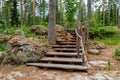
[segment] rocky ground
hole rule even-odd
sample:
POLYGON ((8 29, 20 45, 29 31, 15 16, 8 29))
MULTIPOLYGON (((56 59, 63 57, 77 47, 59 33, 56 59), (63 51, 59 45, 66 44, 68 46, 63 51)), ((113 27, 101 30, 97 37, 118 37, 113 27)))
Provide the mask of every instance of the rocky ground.
POLYGON ((115 47, 109 47, 107 48, 103 50, 102 49, 102 53, 103 54, 99 55, 88 54, 89 63, 91 64, 91 68, 88 72, 87 74, 87 72, 83 72, 77 71, 72 72, 64 70, 52 69, 45 70, 41 68, 34 67, 22 65, 18 66, 7 65, 3 66, 0 67, 0 80, 120 80, 120 66, 119 68, 120 64, 119 65, 120 61, 118 61, 113 58, 114 50, 115 47), (110 61, 111 65, 111 70, 107 70, 106 68, 108 60, 110 61))

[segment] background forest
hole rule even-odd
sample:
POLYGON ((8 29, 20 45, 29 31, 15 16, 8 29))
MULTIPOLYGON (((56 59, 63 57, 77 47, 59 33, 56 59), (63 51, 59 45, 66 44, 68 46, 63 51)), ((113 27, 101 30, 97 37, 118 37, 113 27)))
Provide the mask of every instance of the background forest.
MULTIPOLYGON (((56 24, 58 24, 63 26, 66 28, 74 28, 75 25, 77 20, 78 15, 77 13, 81 8, 81 19, 83 23, 91 22, 85 26, 90 27, 90 37, 93 38, 99 37, 100 38, 113 36, 116 32, 116 28, 118 28, 114 26, 118 26, 118 12, 119 7, 118 0, 84 0, 86 1, 80 0, 81 1, 75 0, 56 0, 56 24), (80 9, 80 5, 82 6, 80 9)), ((23 29, 27 31, 28 31, 30 25, 41 25, 46 27, 46 29, 48 25, 49 11, 49 1, 47 0, 1 0, 0 3, 1 7, 0 5, 0 32, 3 33, 10 33, 17 28, 19 29, 23 29)), ((115 41, 116 43, 114 44, 117 44, 117 42, 115 41)), ((112 39, 114 40, 113 37, 112 39)))

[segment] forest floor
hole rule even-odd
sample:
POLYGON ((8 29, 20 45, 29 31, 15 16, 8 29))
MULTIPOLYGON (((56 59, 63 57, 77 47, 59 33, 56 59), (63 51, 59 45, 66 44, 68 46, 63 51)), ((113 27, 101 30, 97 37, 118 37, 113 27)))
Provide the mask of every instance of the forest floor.
POLYGON ((110 61, 112 65, 112 69, 110 70, 106 70, 105 68, 91 67, 91 70, 90 68, 89 73, 85 72, 77 71, 73 71, 73 72, 65 70, 51 69, 45 70, 41 68, 29 66, 21 65, 17 66, 9 65, 1 66, 0 69, 0 80, 120 80, 120 74, 119 70, 120 72, 120 61, 114 59, 113 54, 114 56, 114 52, 115 46, 111 46, 113 47, 107 47, 106 49, 102 50, 102 54, 100 55, 98 55, 88 54, 88 60, 91 61, 106 61, 110 60, 110 61), (88 77, 95 75, 94 77, 98 76, 96 74, 103 73, 110 74, 115 72, 118 74, 114 74, 118 76, 119 76, 119 78, 115 79, 89 79, 88 77), (84 76, 86 77, 83 77, 84 76))

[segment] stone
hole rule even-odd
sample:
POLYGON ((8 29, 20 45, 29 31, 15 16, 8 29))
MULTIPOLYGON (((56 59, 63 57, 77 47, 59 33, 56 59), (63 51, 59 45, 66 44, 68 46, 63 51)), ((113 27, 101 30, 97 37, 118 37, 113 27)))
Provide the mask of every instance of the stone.
MULTIPOLYGON (((89 61, 90 65, 98 68, 103 68, 104 70, 107 66, 107 61, 89 61)), ((111 65, 113 64, 112 62, 111 65)))
POLYGON ((88 53, 93 54, 99 55, 100 54, 100 50, 94 49, 90 49, 89 48, 88 53))
POLYGON ((116 80, 110 76, 107 75, 102 73, 98 73, 94 75, 94 79, 97 80, 116 80))
POLYGON ((47 33, 47 29, 46 29, 41 26, 38 25, 34 25, 30 27, 30 31, 38 35, 45 35, 47 33))
POLYGON ((55 27, 56 33, 57 31, 56 37, 57 35, 57 39, 55 39, 59 42, 64 41, 68 41, 72 39, 73 37, 69 32, 65 31, 63 26, 59 25, 56 25, 55 27))
POLYGON ((15 30, 14 33, 15 35, 24 36, 25 38, 25 34, 24 31, 20 30, 15 30))
POLYGON ((11 35, 1 34, 0 35, 0 42, 6 42, 12 38, 12 36, 11 35))
POLYGON ((5 52, 9 55, 9 59, 11 59, 7 61, 12 61, 12 63, 21 64, 22 63, 31 62, 35 62, 39 60, 39 58, 43 56, 46 52, 47 51, 46 46, 37 39, 33 38, 27 38, 20 36, 16 36, 12 38, 12 39, 7 42, 6 51, 8 52, 5 52))
POLYGON ((4 52, 0 52, 0 59, 2 57, 3 53, 4 52))
POLYGON ((101 49, 105 49, 106 47, 107 46, 103 43, 99 43, 97 46, 97 48, 101 49))
POLYGON ((55 28, 57 32, 63 32, 64 31, 64 27, 60 25, 56 25, 55 28))

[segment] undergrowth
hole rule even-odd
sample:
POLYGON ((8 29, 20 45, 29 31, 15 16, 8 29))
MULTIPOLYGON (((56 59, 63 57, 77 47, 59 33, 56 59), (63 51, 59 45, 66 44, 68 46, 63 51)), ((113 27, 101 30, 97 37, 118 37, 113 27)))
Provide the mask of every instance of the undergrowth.
POLYGON ((120 59, 120 46, 116 48, 114 54, 114 58, 116 59, 120 59))
POLYGON ((100 37, 96 37, 94 40, 95 44, 96 43, 102 42, 108 45, 120 45, 120 29, 118 29, 114 35, 107 37, 109 36, 105 36, 101 38, 100 37))
MULTIPOLYGON (((41 39, 41 35, 37 35, 34 33, 30 32, 30 27, 26 26, 21 26, 17 27, 13 26, 15 27, 2 27, 0 30, 0 34, 9 34, 13 35, 15 30, 20 30, 24 31, 26 37, 31 37, 35 38, 36 37, 40 39, 41 39)), ((46 27, 45 26, 45 28, 46 28, 46 27)))
POLYGON ((6 43, 4 42, 2 43, 0 43, 0 51, 4 51, 6 47, 6 43))

